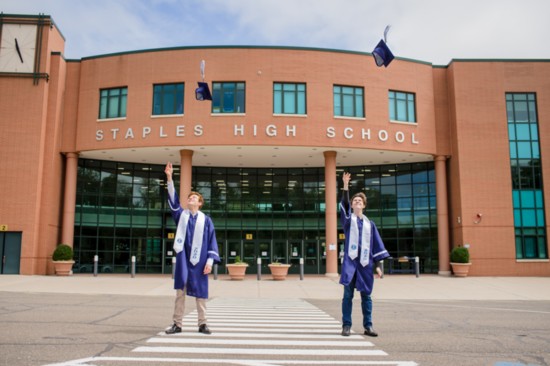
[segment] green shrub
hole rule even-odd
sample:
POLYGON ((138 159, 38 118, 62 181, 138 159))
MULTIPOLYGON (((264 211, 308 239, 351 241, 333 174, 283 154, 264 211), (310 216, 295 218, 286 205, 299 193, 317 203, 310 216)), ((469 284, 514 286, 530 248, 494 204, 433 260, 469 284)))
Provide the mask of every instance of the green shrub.
POLYGON ((59 244, 54 251, 52 256, 52 260, 55 261, 68 261, 73 260, 73 249, 69 245, 63 244, 59 244))
POLYGON ((453 248, 450 254, 450 262, 455 263, 469 263, 469 252, 467 248, 463 247, 456 247, 454 248, 453 248))

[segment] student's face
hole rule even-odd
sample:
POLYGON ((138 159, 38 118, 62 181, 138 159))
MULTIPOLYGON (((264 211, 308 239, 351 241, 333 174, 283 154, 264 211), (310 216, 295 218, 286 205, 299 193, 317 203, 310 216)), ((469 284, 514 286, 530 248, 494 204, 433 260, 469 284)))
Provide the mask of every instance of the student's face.
POLYGON ((192 194, 194 195, 190 195, 187 200, 188 207, 193 207, 200 208, 202 204, 201 205, 199 197, 200 196, 192 194))
POLYGON ((363 200, 359 197, 355 197, 352 201, 351 204, 353 209, 356 210, 363 210, 365 207, 363 200))

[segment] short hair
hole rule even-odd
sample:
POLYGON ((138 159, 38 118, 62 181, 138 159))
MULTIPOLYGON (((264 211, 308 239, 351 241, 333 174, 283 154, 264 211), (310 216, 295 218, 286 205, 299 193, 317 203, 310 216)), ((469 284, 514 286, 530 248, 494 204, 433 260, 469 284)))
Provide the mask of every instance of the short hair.
POLYGON ((190 196, 194 195, 198 196, 199 200, 199 202, 201 205, 201 207, 204 203, 204 199, 202 195, 198 192, 194 191, 192 191, 188 194, 187 198, 192 197, 190 196))
POLYGON ((360 197, 362 200, 365 207, 366 207, 367 203, 367 198, 365 194, 361 192, 358 192, 352 196, 351 201, 353 201, 356 197, 360 197))

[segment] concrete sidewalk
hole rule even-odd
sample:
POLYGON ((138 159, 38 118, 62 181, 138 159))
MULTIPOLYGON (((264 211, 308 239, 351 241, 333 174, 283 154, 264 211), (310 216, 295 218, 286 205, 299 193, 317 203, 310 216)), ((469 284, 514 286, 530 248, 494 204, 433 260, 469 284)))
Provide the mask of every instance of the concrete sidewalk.
MULTIPOLYGON (((550 277, 470 277, 462 278, 433 275, 422 275, 417 278, 413 275, 387 275, 382 279, 376 279, 373 295, 374 299, 443 300, 550 300, 550 277)), ((136 275, 135 279, 128 275, 101 274, 97 277, 87 274, 78 274, 68 277, 46 276, 0 275, 0 292, 8 292, 106 294, 157 296, 174 296, 173 281, 170 275, 136 275)), ((242 281, 231 281, 227 275, 219 275, 217 280, 210 278, 210 297, 280 298, 327 299, 341 300, 342 287, 335 278, 318 275, 306 275, 302 281, 297 275, 291 275, 284 281, 272 281, 270 275, 263 275, 259 282, 255 275, 248 276, 242 281)))

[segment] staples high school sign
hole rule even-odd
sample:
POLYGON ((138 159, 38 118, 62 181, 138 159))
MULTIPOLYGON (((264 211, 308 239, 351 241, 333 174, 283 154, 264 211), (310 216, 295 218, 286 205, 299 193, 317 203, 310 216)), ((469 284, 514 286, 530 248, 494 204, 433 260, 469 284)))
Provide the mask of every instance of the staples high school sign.
MULTIPOLYGON (((141 128, 122 128, 96 129, 96 141, 139 140, 145 140, 153 136, 164 138, 173 137, 184 138, 189 136, 200 137, 204 135, 204 129, 202 123, 190 126, 186 125, 179 125, 167 127, 161 125, 152 127, 150 126, 145 126, 141 128)), ((336 127, 330 126, 325 129, 325 137, 332 139, 339 137, 343 137, 349 140, 364 140, 369 141, 375 139, 383 142, 390 141, 401 143, 420 144, 414 132, 410 132, 396 131, 391 133, 383 129, 376 130, 368 128, 336 127)), ((279 126, 272 124, 268 125, 263 128, 255 124, 254 125, 234 124, 231 130, 226 132, 216 131, 216 134, 223 133, 229 137, 230 133, 233 137, 248 137, 252 138, 260 136, 274 137, 293 138, 299 136, 300 130, 304 128, 303 126, 289 125, 279 126)))

